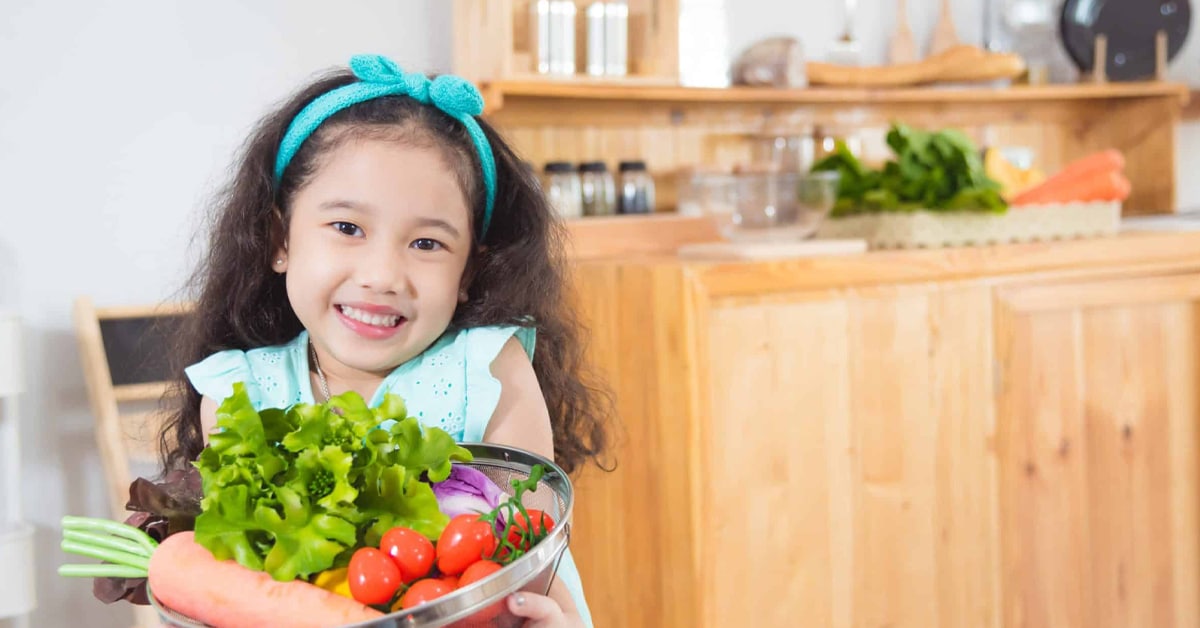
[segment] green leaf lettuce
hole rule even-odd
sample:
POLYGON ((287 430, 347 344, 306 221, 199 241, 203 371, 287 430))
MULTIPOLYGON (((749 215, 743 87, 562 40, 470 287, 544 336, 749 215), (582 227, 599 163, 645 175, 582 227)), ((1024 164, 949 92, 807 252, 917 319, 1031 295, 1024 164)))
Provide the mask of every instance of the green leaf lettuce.
POLYGON ((423 428, 397 395, 388 395, 378 408, 371 408, 353 391, 331 398, 327 404, 298 404, 290 408, 255 411, 241 383, 217 410, 217 428, 195 464, 201 475, 204 497, 195 524, 196 540, 220 559, 232 559, 249 568, 263 570, 280 582, 305 577, 346 561, 355 548, 376 543, 385 531, 396 526, 408 526, 435 540, 447 523, 429 483, 446 479, 453 461, 470 461, 470 452, 457 445, 449 434, 437 428, 423 428), (389 428, 378 427, 386 421, 393 421, 389 428))

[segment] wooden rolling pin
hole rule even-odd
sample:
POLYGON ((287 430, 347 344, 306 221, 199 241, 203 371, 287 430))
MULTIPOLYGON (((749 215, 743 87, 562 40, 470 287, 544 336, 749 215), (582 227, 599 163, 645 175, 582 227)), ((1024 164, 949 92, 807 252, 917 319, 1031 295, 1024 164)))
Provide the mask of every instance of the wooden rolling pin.
POLYGON ((939 54, 933 55, 919 62, 880 66, 857 67, 809 61, 806 66, 809 84, 845 87, 902 87, 938 83, 974 82, 1017 78, 1027 69, 1024 60, 1017 54, 988 52, 978 47, 969 45, 957 45, 939 54))

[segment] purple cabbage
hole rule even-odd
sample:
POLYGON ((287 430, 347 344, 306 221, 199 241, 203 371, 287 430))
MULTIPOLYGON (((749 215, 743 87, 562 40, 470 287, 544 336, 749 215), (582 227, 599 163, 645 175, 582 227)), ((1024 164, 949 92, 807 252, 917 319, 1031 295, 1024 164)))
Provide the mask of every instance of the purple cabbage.
POLYGON ((453 464, 449 475, 446 480, 433 484, 432 487, 442 513, 451 518, 463 514, 482 514, 494 510, 506 496, 503 490, 482 472, 462 464, 453 464))

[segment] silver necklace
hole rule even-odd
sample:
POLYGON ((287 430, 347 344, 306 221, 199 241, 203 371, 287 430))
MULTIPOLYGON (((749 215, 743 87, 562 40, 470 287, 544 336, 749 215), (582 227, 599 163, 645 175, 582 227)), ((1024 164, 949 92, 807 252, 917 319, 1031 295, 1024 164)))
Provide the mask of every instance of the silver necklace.
POLYGON ((312 361, 319 379, 322 391, 324 395, 324 402, 328 403, 331 398, 329 386, 326 378, 320 366, 315 347, 310 340, 310 352, 312 361))

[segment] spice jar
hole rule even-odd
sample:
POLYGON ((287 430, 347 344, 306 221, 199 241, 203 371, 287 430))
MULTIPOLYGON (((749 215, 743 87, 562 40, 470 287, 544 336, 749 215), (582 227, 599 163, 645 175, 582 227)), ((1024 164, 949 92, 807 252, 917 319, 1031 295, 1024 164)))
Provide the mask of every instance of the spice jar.
POLYGON ((615 182, 605 163, 601 161, 583 162, 579 168, 582 195, 583 215, 588 216, 600 216, 613 215, 616 211, 616 195, 615 182))
POLYGON ((620 161, 618 168, 619 175, 618 196, 618 214, 641 214, 652 213, 655 209, 655 191, 653 178, 647 172, 645 162, 640 160, 620 161))
POLYGON ((544 168, 545 182, 545 193, 548 201, 560 217, 567 219, 579 218, 583 215, 580 177, 572 163, 563 161, 553 161, 546 164, 544 168))

